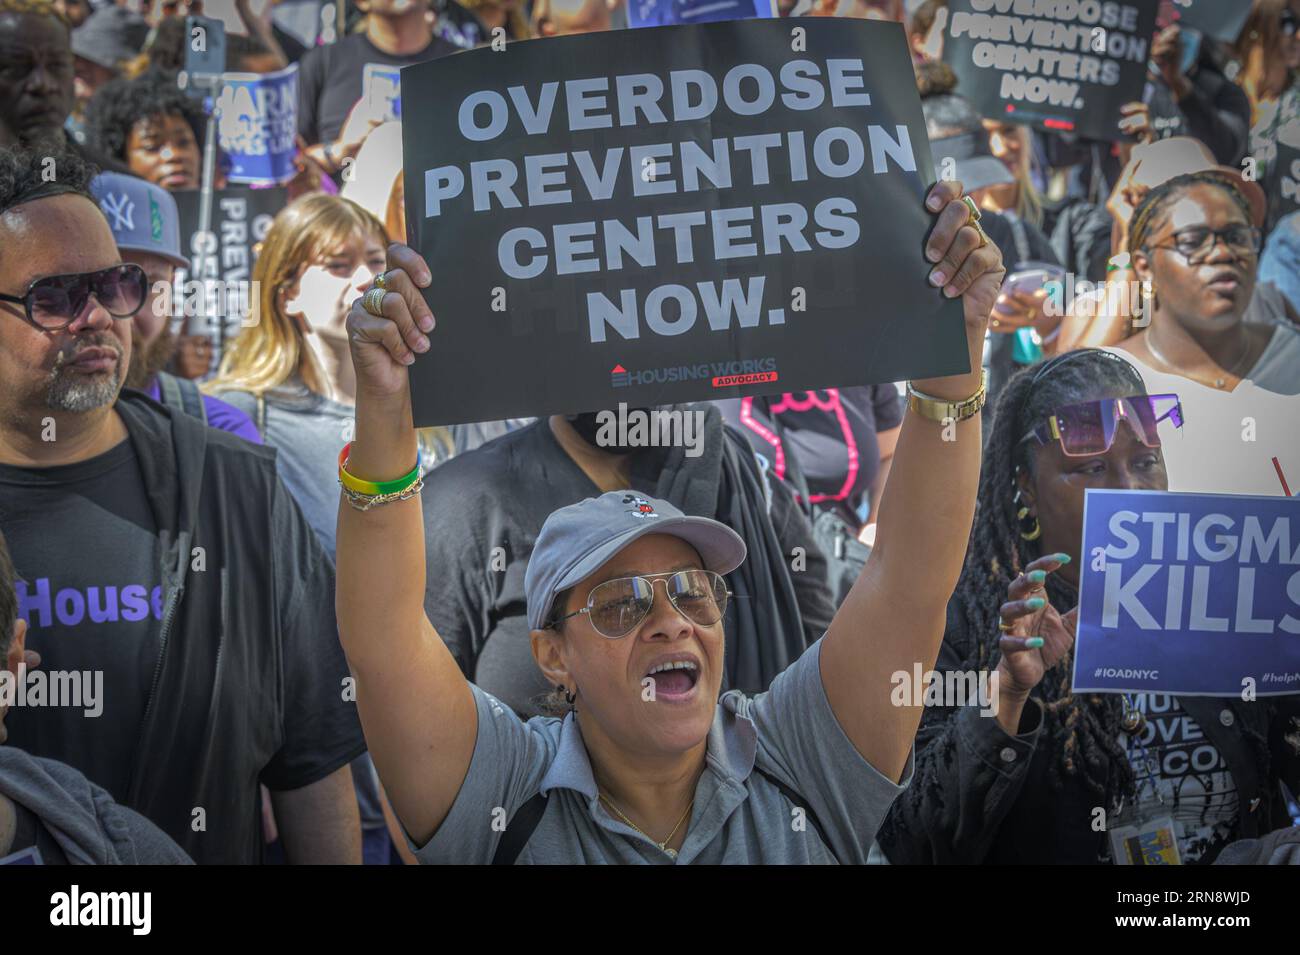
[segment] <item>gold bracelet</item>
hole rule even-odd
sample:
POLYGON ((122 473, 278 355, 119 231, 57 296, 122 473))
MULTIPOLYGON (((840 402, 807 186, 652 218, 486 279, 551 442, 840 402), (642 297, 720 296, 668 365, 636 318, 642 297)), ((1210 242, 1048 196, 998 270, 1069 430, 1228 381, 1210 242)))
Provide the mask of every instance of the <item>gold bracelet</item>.
POLYGON ((987 394, 987 370, 983 370, 980 389, 973 395, 961 401, 953 401, 924 394, 915 390, 910 382, 907 384, 908 408, 922 417, 942 424, 946 424, 971 418, 983 408, 987 394))

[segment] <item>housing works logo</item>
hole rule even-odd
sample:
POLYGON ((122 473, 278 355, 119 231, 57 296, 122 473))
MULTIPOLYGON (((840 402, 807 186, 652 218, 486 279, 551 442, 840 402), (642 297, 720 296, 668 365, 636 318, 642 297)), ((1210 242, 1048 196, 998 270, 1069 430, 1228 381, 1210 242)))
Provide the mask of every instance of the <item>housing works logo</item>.
POLYGON ((692 365, 682 365, 630 371, 621 364, 617 364, 610 370, 611 387, 618 388, 639 385, 657 385, 683 381, 710 380, 713 388, 723 388, 753 384, 775 382, 779 379, 775 357, 718 362, 703 362, 692 365))

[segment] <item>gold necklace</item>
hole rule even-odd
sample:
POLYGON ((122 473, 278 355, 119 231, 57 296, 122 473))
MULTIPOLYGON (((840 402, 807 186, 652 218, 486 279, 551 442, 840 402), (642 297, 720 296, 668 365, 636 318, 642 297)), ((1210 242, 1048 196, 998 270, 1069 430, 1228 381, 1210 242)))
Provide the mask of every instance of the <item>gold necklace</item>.
MULTIPOLYGON (((1227 375, 1234 375, 1237 368, 1249 353, 1251 346, 1249 332, 1244 332, 1245 346, 1242 352, 1229 368, 1223 369, 1227 375)), ((1160 364, 1171 370, 1175 367, 1156 349, 1149 334, 1146 340, 1147 348, 1160 364)), ((1215 387, 1222 390, 1226 385, 1226 377, 1215 377, 1215 387)))
POLYGON ((677 850, 667 846, 693 807, 693 799, 688 804, 685 810, 663 842, 658 842, 635 823, 608 797, 602 793, 598 793, 599 798, 615 812, 625 823, 652 842, 662 851, 668 854, 670 858, 677 858, 677 850))

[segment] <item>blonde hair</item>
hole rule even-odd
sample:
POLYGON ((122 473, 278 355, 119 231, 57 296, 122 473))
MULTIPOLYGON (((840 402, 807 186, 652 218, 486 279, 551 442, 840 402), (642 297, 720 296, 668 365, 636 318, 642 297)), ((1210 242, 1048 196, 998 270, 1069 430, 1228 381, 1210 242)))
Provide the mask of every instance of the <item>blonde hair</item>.
POLYGON ((1043 221, 1043 213, 1041 197, 1033 184, 1031 172, 1033 152, 1033 144, 1029 126, 1016 124, 1013 135, 1018 138, 1020 145, 1018 167, 1013 173, 1018 185, 1015 213, 1021 219, 1037 227, 1041 226, 1043 221))
POLYGON ((299 278, 306 267, 358 234, 378 237, 385 246, 389 239, 381 221, 355 203, 334 195, 315 193, 300 198, 283 209, 275 218, 262 244, 252 275, 251 325, 242 330, 222 357, 217 376, 203 387, 210 393, 239 389, 259 396, 297 375, 312 392, 329 395, 329 384, 297 321, 279 311, 278 302, 280 291, 299 278))
POLYGON ((1235 80, 1247 93, 1252 109, 1251 125, 1256 122, 1259 105, 1284 91, 1266 89, 1270 71, 1282 56, 1282 43, 1281 22, 1283 14, 1289 7, 1289 0, 1255 0, 1254 6, 1232 50, 1242 67, 1235 80))

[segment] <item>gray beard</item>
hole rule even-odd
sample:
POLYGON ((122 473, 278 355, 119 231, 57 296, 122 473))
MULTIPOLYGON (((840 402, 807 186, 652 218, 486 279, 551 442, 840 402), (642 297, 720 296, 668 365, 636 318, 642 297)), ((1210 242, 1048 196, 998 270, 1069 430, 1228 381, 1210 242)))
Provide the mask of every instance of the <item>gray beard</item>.
POLYGON ((68 371, 64 366, 64 353, 60 353, 50 377, 46 395, 46 406, 52 410, 73 413, 84 413, 114 402, 121 388, 122 368, 122 358, 120 346, 107 335, 104 340, 85 340, 78 343, 78 348, 96 345, 117 350, 118 360, 111 374, 88 380, 84 375, 68 371))

